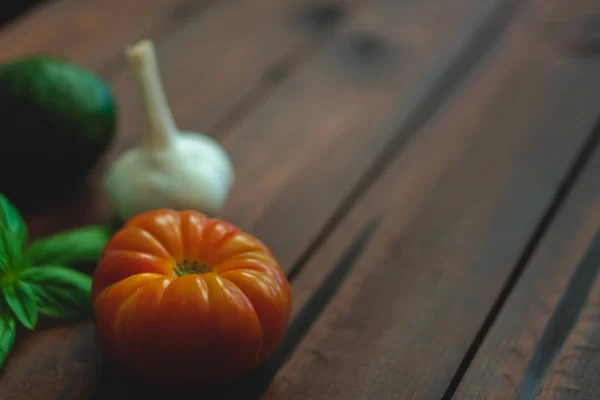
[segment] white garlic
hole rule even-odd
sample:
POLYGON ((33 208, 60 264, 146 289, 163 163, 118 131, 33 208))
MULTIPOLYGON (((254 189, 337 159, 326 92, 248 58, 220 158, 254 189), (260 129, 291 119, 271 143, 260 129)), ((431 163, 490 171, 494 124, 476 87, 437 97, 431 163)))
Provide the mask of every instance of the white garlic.
POLYGON ((153 43, 145 39, 127 50, 127 57, 136 76, 141 92, 147 116, 147 131, 138 147, 127 151, 118 158, 109 169, 105 183, 105 191, 117 215, 124 220, 144 212, 160 208, 169 208, 177 210, 190 209, 214 215, 223 207, 234 180, 233 165, 227 153, 216 140, 206 135, 193 132, 180 132, 174 122, 163 88, 153 43))

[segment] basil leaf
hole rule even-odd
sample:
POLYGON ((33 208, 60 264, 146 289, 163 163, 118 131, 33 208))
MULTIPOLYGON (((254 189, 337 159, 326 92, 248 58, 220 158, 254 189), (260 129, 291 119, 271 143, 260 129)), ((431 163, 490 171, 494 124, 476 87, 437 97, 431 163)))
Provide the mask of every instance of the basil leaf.
POLYGON ((52 236, 38 239, 31 243, 27 251, 29 265, 43 265, 47 264, 60 265, 70 265, 83 262, 94 262, 98 260, 106 244, 111 236, 112 232, 108 227, 100 225, 81 228, 59 233, 52 236))
POLYGON ((18 243, 16 237, 11 232, 0 229, 0 271, 6 273, 13 269, 17 269, 23 266, 23 256, 22 247, 18 243))
POLYGON ((34 330, 37 323, 38 316, 38 312, 36 303, 36 299, 31 286, 26 283, 20 281, 16 281, 11 285, 3 286, 3 293, 7 304, 17 319, 29 330, 34 330))
POLYGON ((16 243, 22 251, 27 241, 27 234, 28 236, 27 228, 19 212, 14 206, 4 195, 0 194, 0 228, 12 233, 16 240, 16 243))
POLYGON ((89 296, 81 292, 77 293, 73 293, 68 290, 63 289, 53 286, 49 288, 45 288, 39 285, 32 285, 36 297, 36 301, 38 308, 40 314, 56 318, 73 318, 88 314, 90 314, 92 310, 89 296))
POLYGON ((31 285, 36 301, 39 312, 52 317, 65 318, 69 318, 79 316, 91 312, 91 277, 78 271, 66 267, 54 265, 29 267, 22 272, 20 276, 26 282, 31 285))
POLYGON ((0 368, 3 366, 14 344, 16 335, 16 322, 12 315, 8 313, 0 314, 0 368))
POLYGON ((9 260, 8 256, 4 250, 4 246, 2 242, 2 240, 0 240, 0 272, 2 273, 6 273, 10 271, 10 266, 11 264, 9 260))
POLYGON ((20 214, 14 206, 10 203, 6 197, 0 194, 0 271, 6 272, 13 268, 21 267, 22 261, 22 256, 27 240, 27 228, 20 214))

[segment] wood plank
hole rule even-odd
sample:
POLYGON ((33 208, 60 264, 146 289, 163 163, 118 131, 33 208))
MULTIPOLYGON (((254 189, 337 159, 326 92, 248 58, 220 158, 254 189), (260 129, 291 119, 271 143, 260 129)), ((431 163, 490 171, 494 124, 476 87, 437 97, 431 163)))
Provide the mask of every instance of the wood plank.
POLYGON ((381 156, 387 156, 408 141, 420 123, 428 119, 494 38, 498 25, 502 25, 510 9, 497 0, 478 1, 462 0, 449 3, 439 0, 415 2, 393 2, 377 0, 367 6, 319 52, 313 60, 273 92, 268 101, 233 129, 223 135, 223 143, 238 166, 238 184, 233 191, 225 212, 226 217, 258 235, 274 249, 286 270, 290 271, 310 244, 319 242, 321 229, 326 229, 336 210, 344 206, 370 181, 369 168, 378 168, 381 156), (293 237, 281 233, 281 221, 293 228, 293 237))
MULTIPOLYGON (((455 399, 593 399, 598 398, 600 393, 594 382, 599 359, 597 355, 598 333, 597 307, 600 299, 600 283, 595 277, 599 264, 600 188, 597 183, 600 172, 600 153, 595 142, 595 152, 583 171, 531 257, 521 278, 515 286, 468 370, 455 395, 455 399)), ((600 124, 595 127, 596 143, 600 135, 600 124)))
MULTIPOLYGON (((582 269, 578 262, 590 248, 600 217, 598 198, 600 192, 596 184, 600 163, 600 156, 596 154, 573 190, 526 265, 524 272, 483 342, 456 393, 455 399, 490 399, 531 398, 539 389, 544 391, 543 398, 598 398, 588 393, 582 375, 574 376, 574 381, 580 380, 578 385, 569 384, 561 379, 568 377, 567 369, 582 362, 567 355, 581 346, 580 336, 587 322, 580 317, 582 325, 569 335, 570 348, 563 349, 560 357, 556 354, 564 344, 565 336, 572 328, 569 321, 580 313, 579 305, 568 302, 569 289, 582 269), (568 387, 579 387, 578 392, 569 392, 568 387)), ((596 24, 591 17, 600 11, 598 4, 591 1, 578 1, 565 17, 567 24, 557 26, 555 33, 567 47, 563 49, 570 55, 579 54, 579 50, 595 40, 592 28, 596 24)), ((592 70, 599 67, 598 60, 577 57, 563 62, 592 70)), ((577 288, 575 298, 583 300, 589 294, 581 288, 577 288)), ((594 308, 589 306, 584 312, 589 313, 594 308)), ((590 276, 582 278, 591 282, 590 276)), ((565 132, 572 130, 565 126, 565 132)))
POLYGON ((600 171, 600 153, 597 143, 600 137, 600 120, 595 127, 595 140, 589 162, 582 166, 583 171, 531 258, 522 277, 515 287, 477 354, 458 389, 455 399, 528 399, 594 399, 600 397, 600 391, 594 381, 597 374, 599 358, 597 352, 600 342, 598 312, 600 301, 600 281, 597 276, 600 260, 600 188, 596 185, 600 171))
MULTIPOLYGON (((590 188, 596 187, 600 169, 599 162, 595 161, 588 174, 589 187, 580 189, 578 194, 586 204, 588 213, 580 221, 576 219, 581 213, 573 211, 569 217, 570 225, 579 222, 581 228, 577 233, 577 237, 582 237, 581 242, 588 245, 587 252, 579 251, 580 261, 575 260, 569 264, 567 259, 564 265, 576 266, 564 292, 545 327, 517 391, 518 395, 536 394, 536 399, 547 400, 579 400, 600 398, 600 389, 597 380, 600 358, 598 354, 600 347, 600 322, 599 318, 600 294, 600 281, 597 276, 600 263, 600 240, 598 203, 600 198, 599 193, 590 188)), ((571 244, 565 237, 563 242, 570 252, 571 244)), ((554 292, 554 296, 559 297, 559 292, 554 292)), ((582 247, 579 243, 572 247, 582 247)))
POLYGON ((562 58, 546 34, 548 26, 568 19, 575 11, 590 12, 583 3, 538 0, 528 3, 503 40, 499 42, 479 70, 442 111, 411 143, 339 227, 294 281, 295 306, 301 308, 314 289, 368 223, 377 218, 381 221, 368 247, 341 286, 337 294, 274 381, 264 399, 390 399, 394 398, 439 399, 453 391, 455 376, 460 377, 462 363, 528 241, 541 222, 588 137, 598 110, 600 75, 597 62, 576 62, 562 58))
MULTIPOLYGON (((288 271, 301 259, 304 251, 327 225, 327 221, 361 182, 361 175, 387 147, 401 144, 397 139, 408 139, 416 123, 427 119, 469 67, 493 39, 497 24, 501 26, 506 16, 499 0, 461 0, 450 3, 442 0, 430 0, 426 2, 394 2, 376 0, 358 14, 351 23, 333 37, 315 57, 277 87, 263 105, 222 137, 238 168, 239 180, 224 216, 261 237, 270 245, 288 271), (410 119, 412 112, 420 110, 417 122, 410 119), (281 221, 289 225, 282 229, 281 221)), ((103 367, 103 360, 94 338, 91 323, 75 326, 50 328, 22 340, 7 364, 0 386, 0 398, 10 395, 14 400, 29 398, 43 390, 49 397, 88 398, 106 382, 105 376, 111 367, 103 367)), ((88 214, 80 213, 81 221, 92 221, 108 214, 98 214, 87 204, 88 214)), ((108 396, 117 396, 107 384, 108 396)))

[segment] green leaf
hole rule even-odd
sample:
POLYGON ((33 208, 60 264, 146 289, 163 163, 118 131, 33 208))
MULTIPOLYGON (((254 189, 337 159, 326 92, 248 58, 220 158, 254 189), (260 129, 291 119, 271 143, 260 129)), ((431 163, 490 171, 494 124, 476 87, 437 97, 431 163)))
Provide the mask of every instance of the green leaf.
POLYGON ((28 234, 26 225, 17 209, 14 206, 4 195, 0 194, 0 228, 1 228, 10 232, 14 235, 17 245, 22 249, 26 243, 28 234))
POLYGON ((39 239, 31 243, 27 251, 28 260, 30 265, 43 265, 47 264, 60 265, 72 265, 76 263, 87 262, 94 262, 99 259, 103 249, 113 232, 107 227, 100 225, 95 225, 59 233, 52 236, 39 239))
POLYGON ((3 287, 3 293, 7 304, 17 319, 29 330, 34 330, 37 323, 38 313, 35 296, 31 286, 24 282, 16 281, 11 285, 7 285, 3 287))
POLYGON ((10 271, 10 266, 11 264, 9 260, 8 254, 4 251, 4 246, 2 242, 2 240, 0 240, 0 273, 6 273, 10 271))
POLYGON ((16 322, 12 315, 5 313, 0 314, 0 368, 3 366, 14 344, 16 335, 16 322))
POLYGON ((91 277, 78 271, 66 267, 53 265, 29 267, 22 272, 20 278, 31 285, 36 301, 39 312, 52 317, 65 318, 80 316, 91 312, 91 277))
POLYGON ((17 269, 23 266, 23 252, 22 248, 18 243, 17 238, 10 232, 0 228, 0 271, 4 273, 17 269))
POLYGON ((27 241, 27 228, 20 214, 14 206, 10 203, 6 197, 0 194, 0 272, 6 272, 21 265, 23 252, 27 241))

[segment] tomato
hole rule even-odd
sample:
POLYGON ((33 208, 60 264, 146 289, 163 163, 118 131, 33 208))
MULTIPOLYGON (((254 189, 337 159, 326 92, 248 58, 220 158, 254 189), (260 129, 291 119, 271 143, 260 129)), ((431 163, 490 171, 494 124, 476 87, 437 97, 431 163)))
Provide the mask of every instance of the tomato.
POLYGON ((250 371, 272 351, 284 333, 291 310, 291 291, 288 281, 270 250, 256 238, 227 222, 192 211, 177 211, 161 209, 139 215, 131 219, 107 242, 94 274, 92 286, 96 333, 100 346, 117 366, 139 378, 168 383, 198 383, 219 384, 231 381, 250 371))

